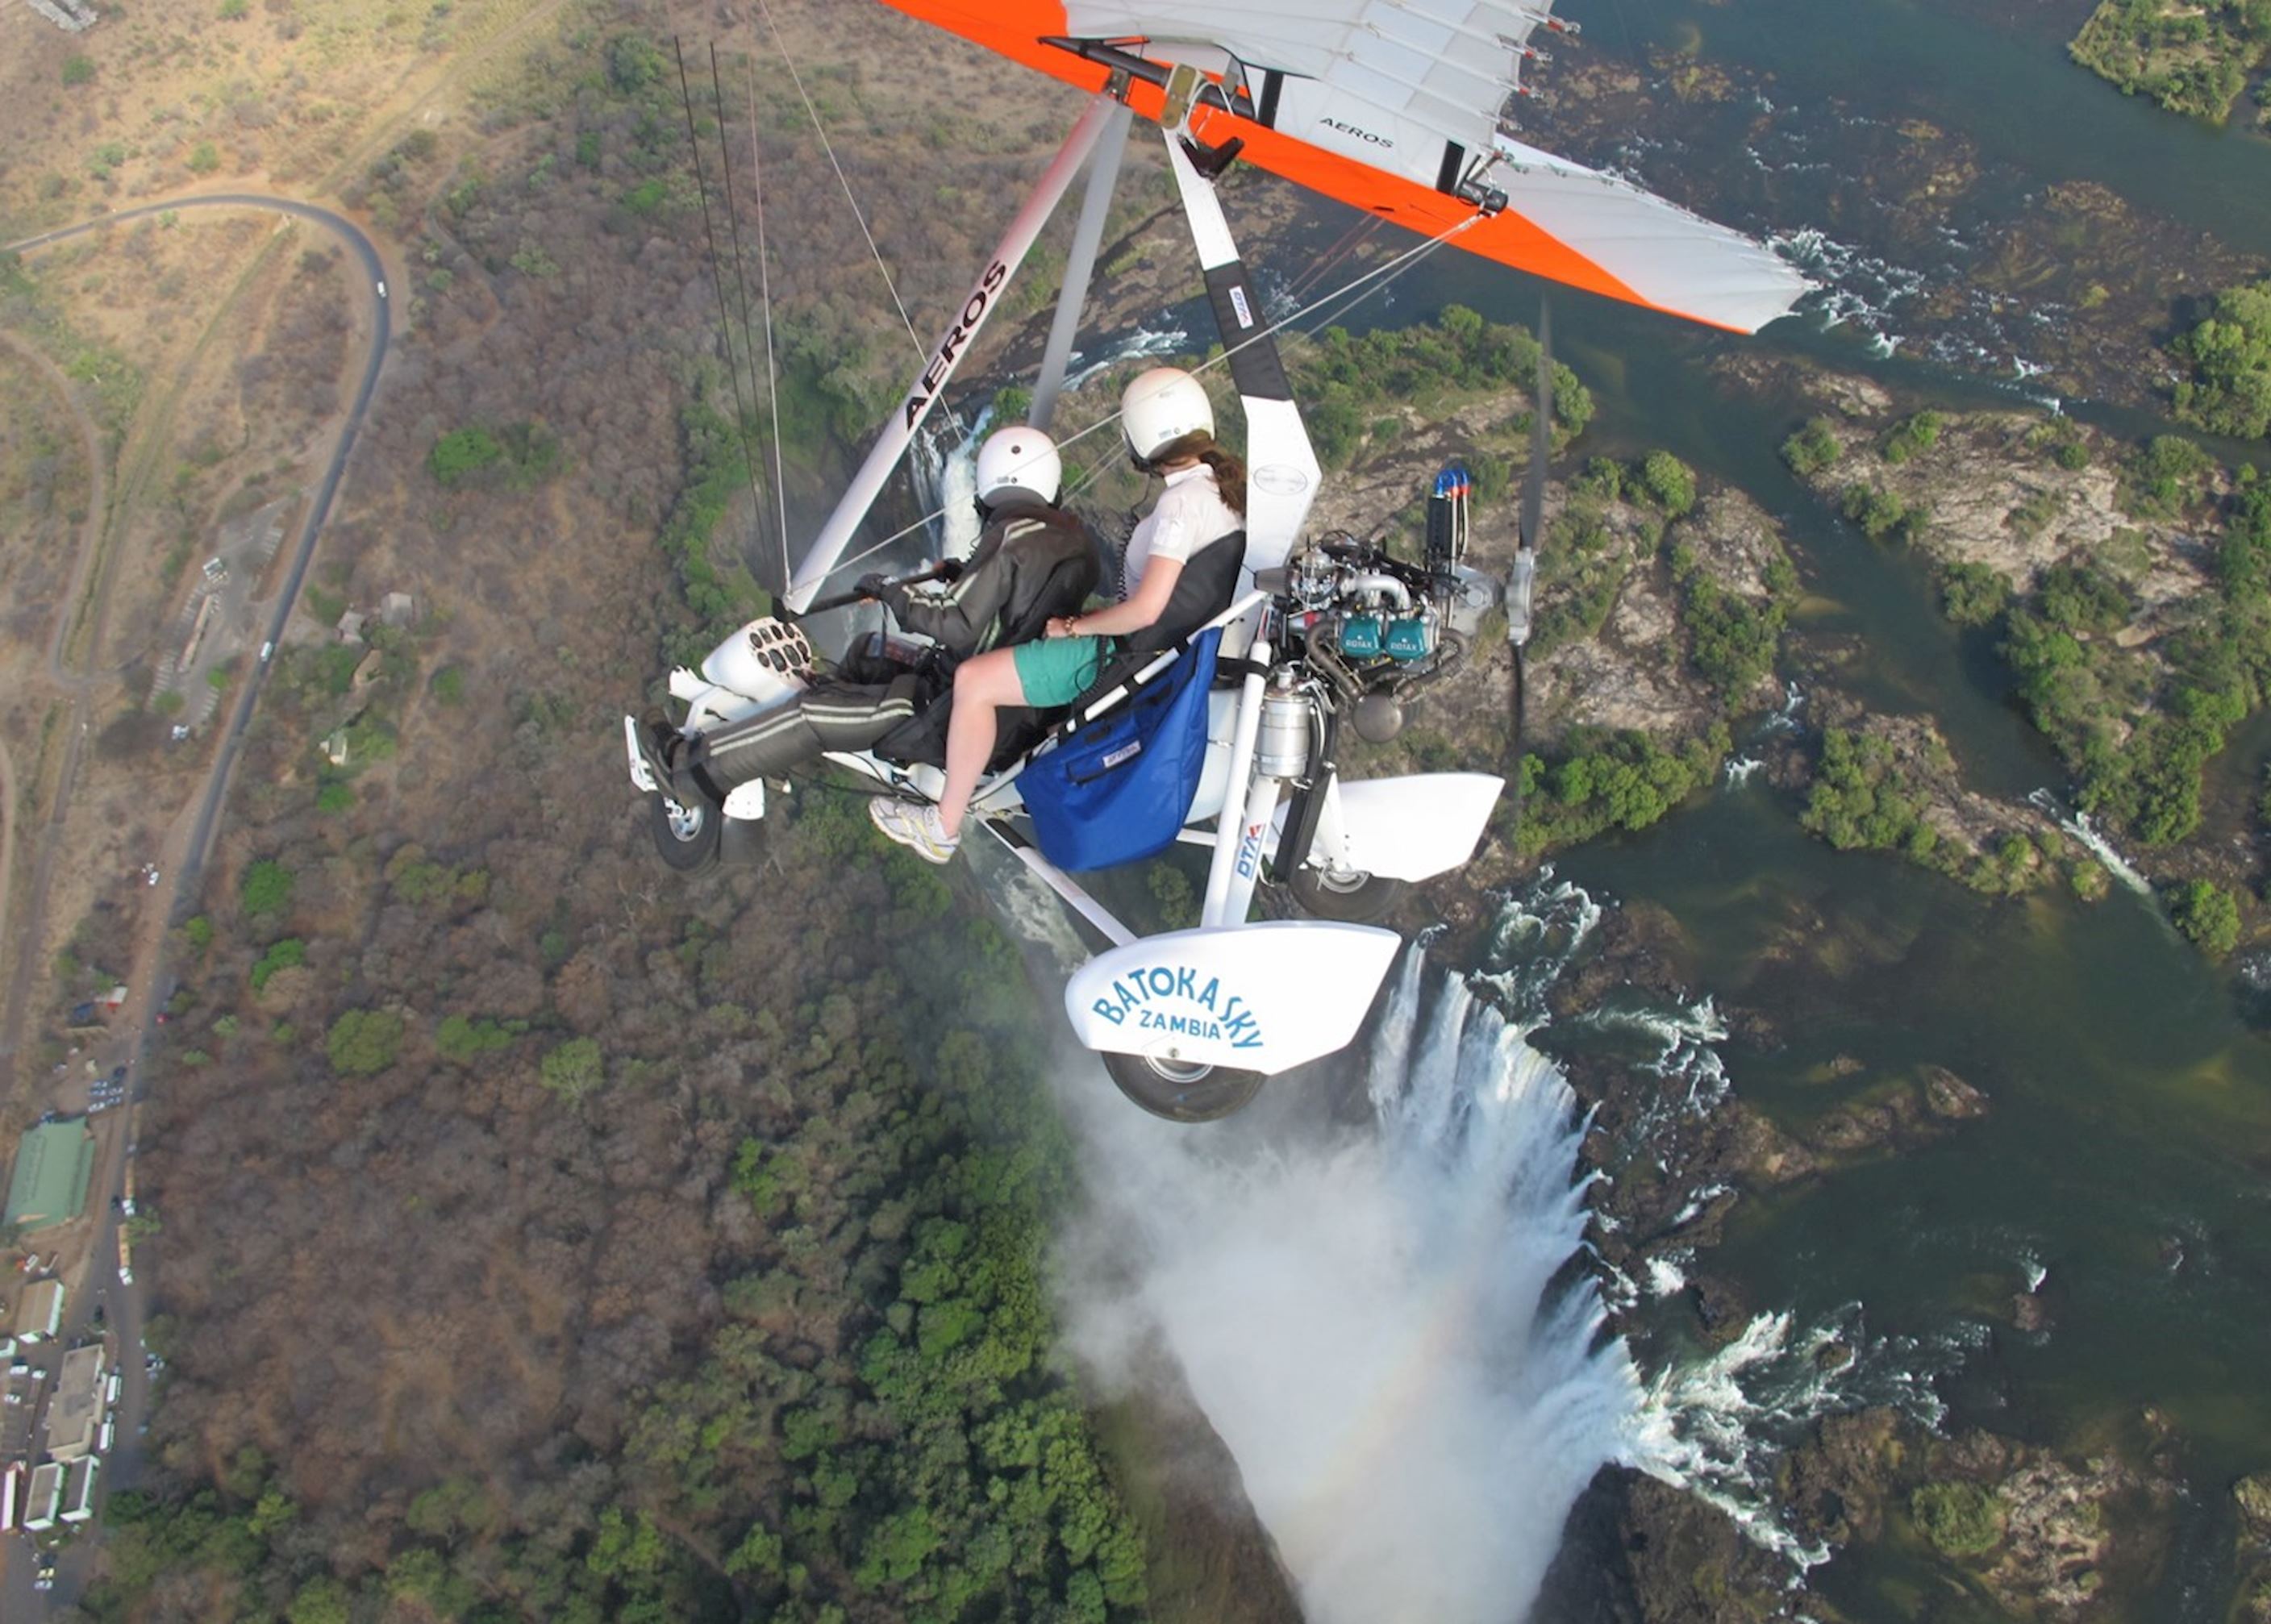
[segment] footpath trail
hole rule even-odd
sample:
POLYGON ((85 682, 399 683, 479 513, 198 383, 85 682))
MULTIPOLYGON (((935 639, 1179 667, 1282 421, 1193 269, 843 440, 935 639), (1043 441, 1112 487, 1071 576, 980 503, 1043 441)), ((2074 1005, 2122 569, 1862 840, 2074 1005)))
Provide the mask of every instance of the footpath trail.
MULTIPOLYGON (((63 780, 67 785, 75 772, 88 683, 66 669, 63 652, 71 624, 101 552, 108 510, 108 472, 98 427, 79 400, 67 376, 37 347, 18 335, 0 330, 0 341, 47 380, 69 412, 80 436, 88 474, 87 507, 71 580, 57 607, 46 659, 48 680, 74 696, 63 780)), ((14 1105, 14 1059, 34 972, 39 961, 50 865, 42 841, 35 874, 23 898, 25 918, 18 922, 12 916, 17 832, 23 813, 11 760, 5 765, 5 834, 0 837, 0 943, 7 944, 9 965, 5 1002, 0 1002, 0 1104, 14 1105)), ((54 819, 60 822, 64 801, 59 796, 54 819)))
MULTIPOLYGON (((203 784, 171 825, 161 856, 161 883, 150 893, 129 970, 130 998, 114 1019, 117 1042, 97 1063, 127 1067, 130 1079, 127 1108, 96 1118, 97 1157, 91 1198, 95 1231, 78 1257, 79 1277, 71 1281, 65 1323, 48 1350, 71 1346, 101 1308, 118 1337, 124 1382, 116 1417, 122 1438, 135 1437, 146 1410, 148 1382, 138 1358, 145 1285, 117 1278, 118 1214, 115 1208, 138 1121, 144 1062, 158 1010, 167 932, 183 899, 195 895, 238 756, 270 666, 255 661, 220 738, 203 784)), ((23 905, 23 929, 0 913, 17 948, 4 1015, 0 1015, 0 1075, 20 1075, 30 991, 41 957, 47 895, 60 855, 98 683, 64 665, 69 631, 86 594, 92 595, 90 660, 99 663, 117 548, 96 571, 108 489, 97 437, 90 464, 102 500, 91 500, 87 533, 48 656, 50 674, 71 695, 63 765, 48 816, 37 825, 38 852, 23 905)), ((365 366, 308 510, 284 585, 277 595, 264 637, 280 641, 369 408, 391 346, 391 323, 383 264, 376 245, 353 221, 316 205, 262 193, 229 191, 155 201, 0 247, 0 251, 24 254, 138 218, 195 208, 264 209, 311 222, 337 237, 359 262, 368 293, 371 335, 365 366)), ((31 1623, 76 1600, 92 1573, 93 1542, 77 1541, 61 1565, 53 1592, 34 1591, 30 1564, 11 1540, 0 1553, 0 1618, 31 1623)), ((104 1495, 130 1480, 137 1452, 130 1443, 101 1479, 104 1495)), ((9 802, 4 843, 11 860, 19 816, 12 764, 2 759, 9 802)), ((51 365, 86 434, 94 428, 51 365)))

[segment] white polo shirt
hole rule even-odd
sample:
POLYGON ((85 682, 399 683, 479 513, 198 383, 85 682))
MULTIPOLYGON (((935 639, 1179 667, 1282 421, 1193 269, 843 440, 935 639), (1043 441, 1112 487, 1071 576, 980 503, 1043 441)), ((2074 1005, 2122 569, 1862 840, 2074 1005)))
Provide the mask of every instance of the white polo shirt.
POLYGON ((1134 596, 1149 562, 1154 556, 1186 562, 1206 545, 1243 527, 1244 521, 1222 500, 1212 468, 1201 462, 1165 475, 1165 488, 1150 513, 1134 530, 1127 546, 1122 574, 1126 596, 1134 596))

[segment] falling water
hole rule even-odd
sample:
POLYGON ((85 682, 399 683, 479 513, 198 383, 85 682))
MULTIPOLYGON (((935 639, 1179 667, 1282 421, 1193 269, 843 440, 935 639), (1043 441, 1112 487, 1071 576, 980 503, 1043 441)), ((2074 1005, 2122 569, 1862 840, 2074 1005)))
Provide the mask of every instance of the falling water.
POLYGON ((2029 795, 2028 801, 2048 815, 2062 831, 2088 849, 2117 880, 2139 895, 2152 896, 2152 883, 2126 860, 2113 846, 2093 825, 2086 812, 2066 814, 2049 791, 2038 788, 2029 795))
POLYGON ((976 449, 987 431, 991 413, 990 406, 967 432, 951 413, 943 413, 938 426, 926 425, 917 435, 910 454, 910 478, 924 512, 937 516, 929 527, 938 556, 966 560, 975 549, 981 528, 974 505, 976 449))
MULTIPOLYGON (((1377 1017, 1364 1072, 1370 1121, 1330 1127, 1321 1081, 1281 1080, 1240 1120, 1199 1130, 1156 1121, 1124 1102, 1083 1054, 1061 1068, 1058 1096, 1083 1146, 1092 1212, 1059 1247, 1069 1342, 1106 1382, 1137 1382, 1162 1343, 1237 1463, 1248 1496, 1318 1621, 1519 1620, 1556 1553, 1570 1505, 1604 1463, 1635 1467, 1705 1499, 1801 1572, 1828 1554, 1786 1527, 1774 1485, 1783 1448, 1823 1414, 1881 1404, 1932 1427, 1942 1418, 1935 1381, 1975 1354, 1984 1327, 1961 1322, 1929 1338, 1873 1335, 1857 1302, 1815 1321, 1769 1310, 1723 1348, 1676 1350, 1643 1380, 1622 1339, 1605 1339, 1603 1285, 1566 1265, 1584 1249, 1589 1215, 1579 1151, 1590 1127, 1560 1069, 1527 1039, 1551 1022, 1546 998, 1601 920, 1601 904, 1547 870, 1505 905, 1472 975, 1432 975, 1423 943, 1407 949, 1377 1017)), ((1659 1108, 1638 1112, 1637 1140, 1612 1154, 1656 1158, 1651 1133, 1715 1109, 1727 1087, 1717 1012, 1709 998, 1665 1007, 1609 1003, 1572 1023, 1592 1043, 1629 1044, 1632 1084, 1652 1077, 1659 1108)), ((973 853, 1013 927, 1061 971, 1085 956, 1049 895, 1007 853, 981 842, 973 853)), ((1606 1289, 1622 1307, 1677 1296, 1694 1254, 1675 1247, 1643 1260, 1638 1282, 1607 1270, 1606 1289)), ((1725 1190, 1704 1185, 1673 1228, 1725 1190)))
POLYGON ((1092 1150, 1100 1209, 1089 1243, 1105 1235, 1128 1284, 1117 1295, 1074 1305, 1081 1350, 1106 1370, 1150 1329, 1173 1351, 1192 1391, 1239 1462, 1249 1499, 1296 1579, 1307 1615, 1318 1620, 1503 1620, 1520 1617, 1552 1559, 1569 1507, 1602 1464, 1621 1456, 1641 1390, 1624 1344, 1599 1337, 1605 1311, 1590 1278, 1556 1278, 1584 1242, 1584 1184, 1574 1177, 1585 1125, 1561 1072, 1459 978, 1441 978, 1430 1002, 1423 950, 1409 950, 1379 1024, 1366 1081, 1376 1119, 1367 1129, 1289 1145, 1281 1133, 1233 1149, 1222 1131, 1177 1130, 1141 1117, 1076 1079, 1073 1106, 1092 1150))

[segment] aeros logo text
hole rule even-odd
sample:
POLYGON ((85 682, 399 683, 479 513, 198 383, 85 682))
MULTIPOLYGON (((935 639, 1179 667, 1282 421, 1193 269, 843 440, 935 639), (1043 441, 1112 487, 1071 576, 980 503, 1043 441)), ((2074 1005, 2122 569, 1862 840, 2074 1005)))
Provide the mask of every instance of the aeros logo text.
POLYGON ((920 418, 951 371, 963 346, 984 322, 994 298, 1009 277, 1009 267, 998 258, 987 266, 969 297, 955 325, 949 332, 905 404, 905 425, 911 430, 920 418))

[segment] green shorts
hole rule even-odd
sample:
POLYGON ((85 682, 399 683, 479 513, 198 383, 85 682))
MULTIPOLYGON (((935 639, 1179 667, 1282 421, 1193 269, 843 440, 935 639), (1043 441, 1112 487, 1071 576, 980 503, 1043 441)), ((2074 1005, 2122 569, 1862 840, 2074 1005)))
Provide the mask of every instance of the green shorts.
POLYGON ((1107 638, 1083 636, 1042 639, 1015 644, 1011 651, 1025 705, 1044 708, 1069 704, 1094 682, 1110 647, 1107 638))

